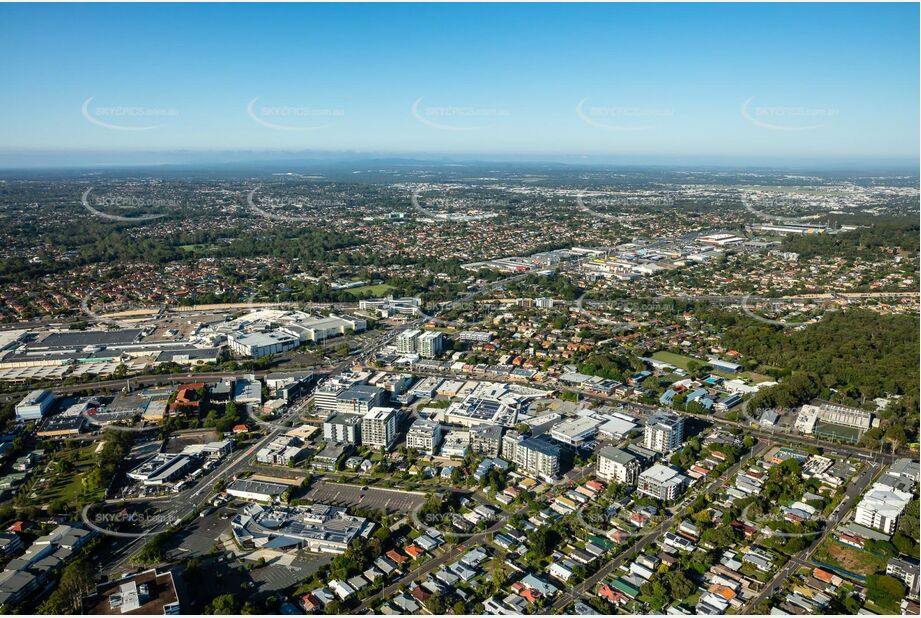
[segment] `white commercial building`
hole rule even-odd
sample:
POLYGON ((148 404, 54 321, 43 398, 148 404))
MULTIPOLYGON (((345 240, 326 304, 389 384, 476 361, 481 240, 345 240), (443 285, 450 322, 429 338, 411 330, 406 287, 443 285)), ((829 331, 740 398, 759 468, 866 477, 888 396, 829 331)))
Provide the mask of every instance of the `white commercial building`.
POLYGON ((55 398, 51 391, 47 390, 34 390, 24 397, 15 407, 16 416, 18 420, 37 420, 42 418, 49 408, 54 403, 55 398))
POLYGON ((277 497, 282 495, 290 487, 282 484, 244 479, 238 479, 229 484, 226 488, 226 492, 230 495, 241 499, 259 502, 273 502, 277 497))
POLYGON ((591 440, 597 435, 599 426, 603 423, 603 419, 599 419, 589 415, 586 415, 564 420, 552 427, 550 433, 551 437, 560 442, 569 445, 579 447, 591 440))
POLYGON ((239 355, 256 359, 281 353, 298 347, 300 343, 298 337, 280 330, 266 333, 247 333, 235 334, 228 336, 228 345, 232 352, 239 355))

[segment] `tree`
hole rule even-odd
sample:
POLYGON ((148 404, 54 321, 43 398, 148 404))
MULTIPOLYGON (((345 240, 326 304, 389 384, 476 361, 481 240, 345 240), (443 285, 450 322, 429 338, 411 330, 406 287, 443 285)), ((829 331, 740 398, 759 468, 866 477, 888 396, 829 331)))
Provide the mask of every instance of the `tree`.
POLYGON ((669 571, 664 578, 669 589, 671 598, 675 600, 683 599, 691 595, 697 587, 682 571, 669 571))
POLYGON ((887 613, 898 614, 899 604, 905 592, 903 583, 896 578, 888 575, 874 574, 867 577, 866 586, 867 597, 887 613))
POLYGON ((229 593, 216 596, 206 607, 204 613, 216 615, 230 615, 239 613, 239 603, 234 595, 229 593))
POLYGON ((43 614, 71 614, 79 612, 82 598, 94 589, 94 569, 88 561, 82 559, 69 564, 63 571, 59 582, 53 593, 39 608, 39 612, 43 614))

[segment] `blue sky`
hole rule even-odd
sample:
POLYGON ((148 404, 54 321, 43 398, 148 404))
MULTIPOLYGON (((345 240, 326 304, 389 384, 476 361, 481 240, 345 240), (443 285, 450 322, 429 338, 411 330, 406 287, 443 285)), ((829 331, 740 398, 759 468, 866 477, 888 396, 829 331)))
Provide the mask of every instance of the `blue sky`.
POLYGON ((439 153, 476 156, 617 157, 627 160, 726 160, 756 164, 762 161, 917 160, 919 152, 919 8, 917 4, 683 5, 530 5, 436 4, 371 5, 0 5, 4 36, 0 38, 0 148, 6 160, 62 151, 77 159, 87 153, 247 150, 439 153))

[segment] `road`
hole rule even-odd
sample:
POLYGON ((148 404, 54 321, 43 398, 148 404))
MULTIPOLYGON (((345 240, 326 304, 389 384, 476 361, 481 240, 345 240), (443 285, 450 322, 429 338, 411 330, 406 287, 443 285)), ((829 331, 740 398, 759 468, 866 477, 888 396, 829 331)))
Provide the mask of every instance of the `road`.
MULTIPOLYGON (((690 492, 681 502, 672 509, 673 513, 666 519, 646 534, 639 538, 633 545, 626 547, 613 559, 604 565, 593 574, 571 589, 569 594, 562 594, 551 607, 555 613, 562 613, 565 608, 587 592, 592 590, 605 578, 625 563, 628 559, 639 553, 648 545, 670 529, 678 519, 683 518, 683 512, 686 505, 701 492, 690 492)), ((756 456, 764 450, 765 445, 758 443, 750 455, 745 456, 737 463, 729 468, 719 477, 710 482, 703 491, 704 496, 714 493, 729 479, 736 474, 743 464, 751 456, 756 456)))
POLYGON ((809 546, 800 552, 792 556, 788 561, 765 586, 759 594, 747 603, 743 609, 742 613, 751 612, 767 599, 771 597, 777 589, 781 587, 788 577, 801 567, 814 567, 810 563, 811 557, 822 543, 845 518, 871 481, 877 476, 881 469, 881 465, 876 462, 865 467, 854 483, 849 483, 845 492, 845 496, 819 536, 813 539, 809 546))
MULTIPOLYGON (((757 426, 753 426, 752 422, 733 421, 706 414, 697 414, 681 410, 682 415, 701 419, 708 423, 726 427, 733 427, 743 429, 754 436, 775 442, 793 445, 821 447, 830 453, 840 454, 867 460, 876 460, 890 464, 900 457, 917 458, 917 452, 901 449, 894 453, 884 453, 871 449, 832 442, 817 438, 784 432, 772 431, 757 426)), ((584 398, 597 400, 606 403, 631 406, 637 412, 645 411, 651 414, 661 410, 662 406, 656 406, 587 391, 581 389, 545 383, 523 383, 519 381, 504 379, 499 376, 474 376, 464 372, 448 371, 424 371, 414 368, 400 368, 399 373, 408 373, 416 376, 450 378, 459 380, 486 381, 529 386, 535 388, 543 388, 554 391, 574 393, 584 398)))
MULTIPOLYGON (((457 559, 471 549, 484 543, 489 535, 498 532, 505 526, 512 515, 507 513, 502 516, 489 528, 468 538, 464 543, 455 546, 440 555, 433 558, 425 563, 417 569, 407 574, 375 594, 364 599, 355 612, 362 613, 369 611, 371 604, 383 598, 388 598, 394 595, 402 585, 407 585, 427 575, 446 563, 457 559)), ((528 507, 524 506, 514 514, 523 514, 527 512, 528 507)))
MULTIPOLYGON (((289 428, 283 426, 292 419, 299 418, 309 401, 309 397, 304 399, 303 403, 293 408, 274 422, 275 427, 264 437, 241 454, 229 458, 189 489, 174 497, 175 507, 165 519, 171 522, 183 519, 200 510, 212 496, 215 483, 231 478, 250 462, 254 453, 289 428)), ((375 336, 366 341, 361 348, 324 373, 334 374, 344 370, 361 358, 367 356, 382 347, 404 330, 412 328, 429 318, 422 318, 375 336)), ((166 527, 166 523, 158 523, 146 531, 151 534, 131 541, 119 550, 102 570, 108 573, 116 572, 123 568, 130 558, 151 535, 166 527)), ((215 382, 224 377, 234 377, 246 372, 228 373, 188 374, 182 377, 187 380, 215 382)), ((506 282, 521 279, 523 274, 498 282, 465 296, 466 300, 506 282)), ((132 379, 136 385, 144 384, 147 379, 155 383, 165 376, 151 376, 132 379)), ((122 381, 113 381, 120 386, 122 381)), ((258 376, 269 372, 258 372, 258 376)))

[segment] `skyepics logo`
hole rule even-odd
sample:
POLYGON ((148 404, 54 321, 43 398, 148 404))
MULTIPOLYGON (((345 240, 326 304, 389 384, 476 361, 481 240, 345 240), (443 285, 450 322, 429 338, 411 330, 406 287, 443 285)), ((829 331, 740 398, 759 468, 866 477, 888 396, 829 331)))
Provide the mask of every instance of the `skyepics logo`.
POLYGON ((450 535, 457 539, 467 539, 482 533, 489 528, 507 520, 509 514, 494 507, 471 509, 464 513, 454 511, 436 512, 425 511, 423 505, 411 511, 411 519, 417 528, 422 530, 431 529, 446 535, 450 535))
POLYGON ((173 108, 116 105, 112 106, 97 106, 91 105, 95 97, 90 97, 84 101, 81 107, 81 112, 84 118, 92 124, 109 130, 135 132, 153 130, 161 127, 165 124, 165 120, 173 119, 179 116, 179 111, 173 108))
POLYGON ((299 132, 313 131, 323 129, 329 126, 332 121, 340 119, 346 115, 343 109, 320 107, 281 105, 272 106, 268 105, 256 105, 261 97, 255 97, 246 105, 246 113, 253 121, 262 126, 273 130, 299 132))
POLYGON ((754 500, 745 507, 739 517, 739 521, 755 528, 757 532, 767 537, 788 538, 812 538, 820 535, 828 525, 835 525, 841 520, 841 515, 836 507, 829 519, 824 516, 820 507, 815 507, 801 501, 793 503, 789 506, 781 506, 764 512, 759 503, 754 500))
POLYGON ((305 215, 293 215, 266 209, 257 205, 255 199, 256 193, 262 188, 256 187, 247 194, 246 202, 250 210, 262 217, 267 219, 291 223, 314 222, 319 221, 317 216, 312 217, 305 215))
POLYGON ((176 201, 155 198, 151 199, 130 195, 108 195, 99 197, 94 200, 89 199, 94 187, 88 187, 81 196, 81 204, 87 211, 96 216, 110 221, 121 222, 139 222, 148 221, 165 217, 165 213, 153 213, 137 215, 121 215, 113 214, 101 209, 160 210, 178 205, 176 201))
POLYGON ((674 197, 667 195, 631 195, 625 194, 617 195, 595 194, 592 199, 597 205, 612 209, 625 211, 620 213, 600 211, 587 205, 584 198, 588 193, 580 191, 575 196, 576 205, 582 211, 597 217, 618 222, 630 222, 657 216, 655 212, 643 212, 655 209, 666 208, 674 206, 674 197))
POLYGON ((426 218, 441 222, 455 222, 460 223, 481 220, 496 217, 499 213, 494 209, 507 206, 507 201, 494 198, 483 199, 478 197, 472 198, 452 198, 447 195, 452 189, 441 189, 441 193, 438 197, 429 200, 425 207, 420 201, 423 189, 415 189, 411 196, 411 204, 416 213, 426 218))
POLYGON ((839 110, 832 108, 814 108, 802 106, 753 106, 754 97, 750 97, 741 104, 740 114, 749 122, 758 127, 769 130, 791 132, 815 130, 824 127, 828 120, 839 116, 839 110))
POLYGON ((808 216, 803 215, 797 216, 792 216, 788 214, 777 214, 781 213, 789 213, 801 210, 807 206, 803 200, 791 196, 777 195, 764 196, 760 195, 743 194, 740 199, 746 211, 764 221, 781 224, 796 225, 803 225, 808 223, 808 216))
POLYGON ((626 106, 586 106, 588 98, 583 98, 576 106, 575 111, 579 118, 588 125, 610 131, 630 132, 645 131, 653 128, 657 125, 658 119, 667 118, 674 116, 674 110, 667 108, 634 107, 626 106))
MULTIPOLYGON (((807 315, 802 308, 795 306, 794 300, 781 298, 777 299, 754 299, 751 295, 747 295, 742 298, 741 309, 747 316, 764 323, 785 328, 793 328, 809 324, 813 320, 804 320, 798 317, 807 315), (767 317, 764 313, 772 314, 777 317, 767 317), (791 317, 779 317, 785 313, 791 317)), ((823 304, 833 301, 832 299, 815 299, 823 304)))
POLYGON ((138 510, 137 506, 126 506, 118 510, 106 510, 112 509, 112 505, 100 504, 88 504, 81 510, 81 518, 84 524, 97 533, 118 538, 135 539, 141 538, 157 533, 163 526, 168 525, 173 521, 175 516, 169 512, 156 512, 138 510))
POLYGON ((433 128, 449 131, 473 131, 486 129, 493 126, 495 119, 506 118, 511 115, 508 110, 494 107, 478 107, 449 105, 445 106, 423 106, 422 103, 425 97, 420 97, 413 102, 410 108, 411 115, 420 123, 433 128))

